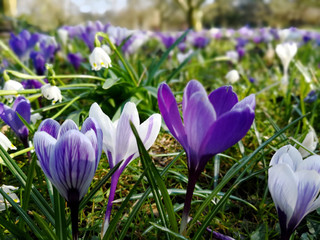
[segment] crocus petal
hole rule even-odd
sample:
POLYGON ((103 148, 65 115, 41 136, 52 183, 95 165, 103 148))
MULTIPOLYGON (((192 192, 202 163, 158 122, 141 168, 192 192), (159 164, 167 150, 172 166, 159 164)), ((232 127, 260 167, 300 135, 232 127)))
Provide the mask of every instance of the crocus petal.
POLYGON ((248 96, 243 99, 239 102, 235 104, 231 110, 233 111, 234 110, 241 110, 247 108, 249 106, 253 111, 255 108, 256 103, 255 100, 255 96, 256 95, 252 94, 248 96))
POLYGON ((42 131, 37 131, 34 136, 34 145, 35 151, 39 160, 41 167, 43 170, 46 176, 51 180, 52 180, 52 176, 50 170, 49 162, 50 156, 54 148, 57 141, 56 139, 46 132, 42 131))
POLYGON ((60 124, 55 120, 51 119, 45 119, 44 122, 43 120, 39 126, 38 131, 42 131, 46 132, 53 137, 56 138, 58 137, 58 133, 60 128, 60 124))
POLYGON ((318 195, 320 190, 320 175, 315 171, 302 170, 295 173, 298 180, 298 191, 297 200, 293 214, 289 222, 288 223, 288 227, 289 231, 294 230, 299 224, 302 220, 312 209, 311 207, 313 202, 318 195))
POLYGON ((198 93, 196 92, 201 92, 202 94, 207 95, 205 90, 201 83, 195 80, 191 80, 187 85, 184 91, 182 105, 182 109, 183 113, 185 113, 188 105, 188 103, 193 94, 198 93))
MULTIPOLYGON (((16 107, 15 111, 21 115, 24 119, 26 122, 30 123, 31 109, 31 107, 29 101, 25 100, 26 101, 20 101, 16 106, 16 107)), ((18 119, 20 118, 17 115, 18 119)))
MULTIPOLYGON (((111 155, 115 153, 114 139, 115 139, 116 134, 116 130, 113 123, 112 122, 109 117, 105 114, 103 112, 97 103, 93 103, 90 108, 89 112, 89 116, 94 119, 98 123, 102 130, 103 134, 103 148, 106 153, 109 151, 111 155)), ((115 162, 113 162, 113 167, 115 164, 115 162)), ((109 158, 107 159, 111 161, 109 158)))
POLYGON ((313 155, 300 162, 297 168, 297 171, 304 170, 314 170, 320 174, 320 156, 318 155, 313 155))
POLYGON ((50 162, 49 164, 52 176, 53 183, 64 197, 68 200, 68 189, 77 189, 79 192, 79 199, 80 201, 87 191, 94 175, 95 169, 95 151, 92 146, 92 144, 86 136, 77 130, 71 129, 60 137, 57 142, 55 148, 50 157, 50 162))
POLYGON ((118 124, 118 126, 122 126, 121 127, 117 127, 116 134, 116 149, 115 164, 116 164, 120 161, 128 157, 129 152, 127 151, 131 148, 135 148, 132 146, 136 146, 136 143, 131 129, 130 122, 131 121, 135 126, 139 126, 140 121, 139 118, 138 112, 135 104, 131 102, 129 102, 125 104, 123 111, 121 114, 118 124))
POLYGON ((188 146, 186 134, 182 122, 178 108, 175 98, 168 85, 164 83, 160 85, 158 92, 158 101, 159 109, 164 120, 167 126, 171 133, 180 143, 184 148, 187 148, 188 146))
POLYGON ((215 90, 208 95, 209 99, 215 110, 218 119, 222 114, 223 114, 231 110, 234 105, 238 102, 238 98, 236 94, 232 91, 232 86, 224 86, 215 90))
POLYGON ((249 107, 240 111, 231 111, 225 114, 214 122, 208 131, 204 139, 200 152, 203 155, 214 155, 222 152, 229 148, 242 139, 246 134, 250 128, 253 122, 254 118, 254 111, 249 107))
POLYGON ((194 152, 199 153, 199 151, 202 146, 206 136, 210 128, 214 123, 216 119, 216 115, 214 109, 207 96, 206 93, 198 92, 192 95, 191 99, 189 99, 189 103, 188 107, 184 113, 184 117, 185 129, 187 136, 189 147, 189 151, 187 148, 186 150, 189 154, 188 159, 189 165, 188 163, 189 168, 197 168, 198 162, 195 163, 196 159, 192 159, 190 150, 194 152))
POLYGON ((78 130, 78 127, 75 122, 69 119, 67 119, 61 126, 59 130, 58 137, 59 138, 60 138, 67 132, 71 130, 78 130))
POLYGON ((278 165, 276 164, 283 163, 287 164, 294 170, 292 171, 296 171, 298 165, 303 161, 301 155, 297 149, 290 145, 286 145, 286 146, 281 147, 274 155, 271 160, 270 165, 271 166, 278 165))
POLYGON ((96 169, 100 159, 101 158, 102 148, 103 134, 101 129, 97 123, 94 119, 89 117, 89 118, 86 119, 82 126, 81 132, 85 134, 89 139, 92 143, 93 148, 95 149, 96 159, 96 165, 95 169, 96 169), (92 130, 94 135, 91 134, 92 130))
POLYGON ((268 185, 270 193, 279 213, 279 208, 285 215, 285 219, 281 219, 279 215, 280 225, 287 226, 287 223, 291 217, 296 206, 298 195, 298 180, 295 175, 291 168, 286 164, 280 164, 272 166, 269 170, 268 185))

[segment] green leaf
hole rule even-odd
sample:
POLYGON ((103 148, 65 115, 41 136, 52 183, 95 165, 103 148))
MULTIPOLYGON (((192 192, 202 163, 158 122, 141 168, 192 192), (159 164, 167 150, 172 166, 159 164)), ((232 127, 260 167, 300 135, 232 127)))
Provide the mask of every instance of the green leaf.
POLYGON ((110 78, 106 79, 106 80, 103 85, 102 88, 104 89, 108 89, 110 88, 119 81, 122 79, 118 77, 119 78, 110 78))
POLYGON ((22 235, 24 239, 26 238, 28 240, 32 239, 31 237, 24 232, 16 225, 8 221, 2 216, 0 214, 0 225, 1 225, 12 234, 17 238, 15 239, 22 239, 22 235))
POLYGON ((47 239, 54 240, 59 240, 56 236, 52 229, 51 229, 46 221, 37 213, 33 211, 32 214, 40 227, 43 231, 45 233, 44 237, 47 239))
MULTIPOLYGON (((158 207, 159 215, 165 214, 165 210, 162 204, 161 196, 162 196, 170 224, 174 232, 178 232, 177 220, 176 219, 172 203, 166 187, 158 171, 154 165, 140 138, 138 133, 133 124, 131 122, 131 127, 134 134, 136 138, 140 156, 140 158, 145 169, 147 178, 151 185, 152 191, 158 207), (161 195, 160 197, 158 190, 160 189, 161 195)), ((162 217, 164 225, 166 223, 166 215, 163 215, 162 217)))
POLYGON ((188 238, 184 237, 185 236, 179 234, 179 233, 174 232, 167 228, 160 225, 156 223, 150 222, 150 224, 151 224, 155 227, 165 232, 170 234, 176 238, 179 239, 188 240, 188 238))
POLYGON ((67 231, 65 213, 65 200, 59 193, 55 187, 53 187, 54 199, 55 219, 55 226, 57 238, 60 240, 67 240, 67 231))

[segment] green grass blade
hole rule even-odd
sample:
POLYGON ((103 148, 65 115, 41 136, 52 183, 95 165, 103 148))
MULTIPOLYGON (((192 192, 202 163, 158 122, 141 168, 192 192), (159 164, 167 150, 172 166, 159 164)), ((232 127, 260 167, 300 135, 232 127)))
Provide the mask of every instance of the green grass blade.
POLYGON ((141 160, 144 167, 147 171, 146 175, 150 177, 149 181, 155 184, 153 187, 154 187, 154 192, 158 193, 157 188, 160 190, 169 219, 170 225, 174 232, 178 232, 177 220, 176 219, 172 203, 166 187, 165 184, 158 171, 152 162, 152 161, 141 140, 133 124, 131 124, 131 127, 136 138, 141 160))
POLYGON ((65 201, 64 199, 59 193, 55 187, 53 187, 54 193, 54 200, 55 220, 55 226, 57 238, 60 240, 67 240, 67 228, 65 214, 65 201))
POLYGON ((59 240, 56 236, 52 229, 51 229, 46 221, 37 213, 33 211, 32 214, 40 227, 43 231, 45 234, 45 238, 51 240, 59 240))
POLYGON ((8 201, 12 206, 18 213, 25 223, 29 226, 32 231, 39 239, 43 239, 42 234, 40 230, 35 224, 31 218, 29 216, 14 200, 8 195, 4 192, 2 188, 0 188, 0 194, 2 194, 5 199, 8 200, 8 201))
POLYGON ((35 132, 33 128, 21 115, 17 112, 16 113, 19 118, 28 129, 31 134, 35 134, 33 133, 35 132))
POLYGON ((0 214, 0 225, 1 225, 12 234, 17 238, 15 239, 24 239, 31 240, 33 239, 20 229, 14 224, 8 221, 2 216, 0 214))
MULTIPOLYGON (((140 199, 135 205, 131 212, 131 213, 126 221, 125 225, 124 226, 119 237, 120 240, 124 239, 126 237, 126 233, 128 230, 131 224, 137 213, 151 192, 151 187, 148 187, 148 188, 140 199)), ((184 152, 185 151, 181 151, 163 170, 160 175, 162 176, 166 176, 165 175, 174 164, 180 157, 184 152)))
MULTIPOLYGON (((15 162, 0 144, 0 156, 13 175, 14 175, 23 187, 27 187, 26 186, 27 177, 15 162)), ((55 224, 54 219, 54 213, 52 209, 47 202, 36 188, 32 186, 32 188, 31 197, 42 212, 53 225, 55 224)))
POLYGON ((184 237, 185 236, 179 234, 179 233, 174 232, 171 230, 156 223, 151 222, 149 223, 155 227, 155 228, 159 229, 164 232, 171 234, 173 236, 178 239, 188 240, 188 238, 184 237))
POLYGON ((169 55, 170 51, 174 48, 185 38, 189 31, 190 30, 186 30, 176 41, 172 44, 162 56, 158 62, 157 63, 153 62, 152 62, 150 67, 149 68, 149 72, 147 82, 146 86, 147 85, 152 85, 156 86, 158 84, 151 84, 151 82, 153 79, 156 73, 162 64, 167 58, 169 55))
POLYGON ((23 210, 27 211, 29 203, 31 190, 32 186, 33 178, 35 170, 36 164, 36 155, 34 154, 31 161, 28 171, 27 181, 26 182, 26 186, 24 192, 23 198, 22 205, 23 210))

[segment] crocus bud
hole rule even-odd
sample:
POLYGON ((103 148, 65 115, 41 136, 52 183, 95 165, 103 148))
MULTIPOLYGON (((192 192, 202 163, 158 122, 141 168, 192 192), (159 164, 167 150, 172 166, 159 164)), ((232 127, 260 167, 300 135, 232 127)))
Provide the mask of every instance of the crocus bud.
MULTIPOLYGON (((318 141, 316 134, 314 131, 310 131, 306 136, 302 143, 302 145, 310 151, 313 152, 316 148, 318 141)), ((302 156, 304 158, 310 155, 310 153, 303 148, 301 146, 298 150, 302 156)))
POLYGON ((92 70, 99 71, 102 67, 107 68, 111 67, 111 60, 107 52, 100 47, 96 47, 90 55, 89 57, 89 61, 91 65, 92 69, 92 70))
POLYGON ((60 102, 62 101, 62 97, 60 89, 56 86, 51 86, 50 84, 46 84, 41 87, 41 92, 45 98, 49 100, 53 100, 52 103, 53 104, 54 104, 58 101, 60 102))
POLYGON ((237 70, 233 70, 229 71, 226 75, 227 76, 225 76, 229 83, 230 82, 232 84, 236 82, 240 79, 240 76, 237 70))

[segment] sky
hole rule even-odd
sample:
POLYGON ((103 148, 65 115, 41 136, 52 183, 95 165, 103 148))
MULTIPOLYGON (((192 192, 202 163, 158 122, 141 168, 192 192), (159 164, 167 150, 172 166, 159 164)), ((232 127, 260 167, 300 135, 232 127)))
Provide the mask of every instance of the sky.
POLYGON ((78 6, 81 12, 85 13, 89 13, 89 12, 93 13, 102 14, 108 10, 114 9, 116 11, 120 10, 126 7, 127 1, 128 0, 107 0, 109 1, 103 0, 96 0, 92 1, 88 0, 71 0, 72 3, 78 6))

